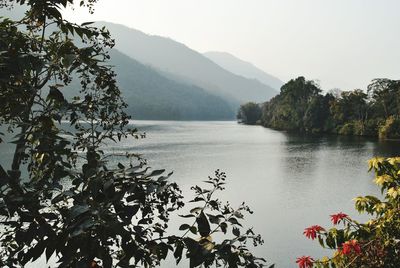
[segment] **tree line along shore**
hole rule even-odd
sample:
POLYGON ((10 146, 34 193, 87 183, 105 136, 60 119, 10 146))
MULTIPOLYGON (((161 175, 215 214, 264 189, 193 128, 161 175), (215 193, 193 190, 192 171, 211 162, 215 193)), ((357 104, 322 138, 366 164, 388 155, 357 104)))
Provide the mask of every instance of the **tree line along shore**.
POLYGON ((382 139, 400 139, 400 81, 388 79, 374 79, 368 86, 366 91, 359 89, 349 91, 331 90, 324 94, 318 84, 311 80, 306 80, 303 76, 291 80, 281 87, 280 93, 270 100, 260 104, 252 102, 241 104, 237 116, 239 122, 251 125, 257 124, 265 127, 293 132, 319 134, 326 133, 344 135, 378 137, 382 139))

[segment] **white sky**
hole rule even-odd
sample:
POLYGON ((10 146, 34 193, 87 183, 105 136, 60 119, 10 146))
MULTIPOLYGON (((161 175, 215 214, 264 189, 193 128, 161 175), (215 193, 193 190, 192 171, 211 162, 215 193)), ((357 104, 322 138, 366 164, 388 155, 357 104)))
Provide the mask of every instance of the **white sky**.
POLYGON ((278 77, 284 81, 302 75, 309 79, 318 79, 323 89, 338 88, 345 90, 357 88, 365 88, 371 79, 381 77, 400 79, 400 0, 100 0, 93 16, 79 9, 66 13, 67 17, 78 22, 102 20, 123 24, 150 34, 165 36, 180 42, 200 52, 213 51, 225 51, 254 64, 265 71, 278 77))

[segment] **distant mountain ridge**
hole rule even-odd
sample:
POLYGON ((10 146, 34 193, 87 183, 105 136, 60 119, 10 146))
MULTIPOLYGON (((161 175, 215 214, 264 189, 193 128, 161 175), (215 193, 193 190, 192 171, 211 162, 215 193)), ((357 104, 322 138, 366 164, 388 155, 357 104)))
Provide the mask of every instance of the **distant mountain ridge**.
POLYGON ((253 64, 249 62, 240 59, 231 54, 226 52, 221 52, 211 51, 202 54, 223 68, 235 74, 240 75, 244 77, 252 79, 256 79, 265 84, 279 91, 281 86, 285 83, 281 81, 281 80, 274 76, 265 72, 257 67, 253 64))
MULTIPOLYGON (((234 120, 239 104, 248 101, 255 101, 259 102, 267 100, 278 93, 274 89, 255 80, 231 73, 201 54, 180 43, 169 38, 148 35, 142 32, 121 25, 102 22, 98 22, 94 25, 105 25, 110 30, 111 34, 117 41, 116 48, 110 51, 112 64, 117 75, 117 82, 121 89, 125 100, 128 104, 128 113, 132 115, 134 119, 175 120, 234 120)), ((71 98, 78 94, 80 86, 75 78, 72 83, 63 89, 66 98, 71 98)), ((24 11, 18 9, 17 12, 12 10, 11 15, 21 17, 24 11)), ((50 26, 48 34, 54 27, 50 26)))
POLYGON ((125 100, 128 104, 128 113, 132 115, 134 119, 163 120, 230 120, 234 119, 235 112, 228 102, 217 96, 211 94, 203 89, 196 86, 183 84, 177 82, 169 79, 151 68, 140 63, 115 49, 110 52, 111 62, 117 75, 117 82, 123 94, 125 100))
POLYGON ((178 42, 168 38, 157 36, 152 36, 131 28, 122 25, 105 22, 98 22, 97 25, 105 26, 110 30, 112 37, 116 39, 116 44, 115 48, 134 59, 146 65, 149 65, 162 73, 166 73, 170 79, 176 80, 188 84, 193 84, 206 90, 212 94, 222 97, 230 102, 235 109, 241 103, 249 101, 254 101, 261 102, 269 99, 278 93, 277 90, 254 79, 249 79, 232 73, 224 69, 203 55, 178 42))
MULTIPOLYGON (((111 66, 116 74, 116 80, 122 94, 124 100, 128 105, 126 112, 135 119, 156 120, 233 120, 235 117, 235 111, 228 102, 220 97, 213 95, 197 86, 182 84, 167 78, 150 67, 146 66, 113 48, 109 53, 111 58, 107 64, 111 66)), ((67 99, 72 99, 73 96, 79 95, 80 83, 74 74, 73 82, 62 90, 67 99)))

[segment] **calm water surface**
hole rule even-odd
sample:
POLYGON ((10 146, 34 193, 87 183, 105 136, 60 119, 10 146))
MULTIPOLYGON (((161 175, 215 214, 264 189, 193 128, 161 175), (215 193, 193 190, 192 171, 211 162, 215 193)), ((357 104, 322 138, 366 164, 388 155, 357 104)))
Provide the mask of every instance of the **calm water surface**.
MULTIPOLYGON (((172 179, 180 184, 185 194, 189 195, 191 186, 198 184, 217 169, 225 171, 228 176, 227 190, 220 194, 220 200, 229 200, 236 205, 245 200, 255 213, 247 218, 246 224, 262 234, 265 244, 255 249, 256 253, 266 258, 278 267, 295 267, 296 256, 307 255, 318 257, 331 254, 319 248, 318 243, 307 240, 302 234, 304 228, 314 224, 329 226, 329 214, 342 211, 356 218, 361 217, 354 211, 352 198, 358 195, 380 194, 372 182, 372 174, 367 173, 367 160, 374 156, 389 156, 400 155, 400 144, 396 142, 379 142, 375 140, 335 136, 311 137, 292 135, 257 126, 248 126, 240 125, 235 122, 177 122, 155 121, 135 121, 134 125, 147 133, 147 138, 139 141, 125 141, 117 146, 113 145, 108 147, 109 152, 115 153, 128 151, 142 153, 148 160, 149 165, 154 168, 164 168, 175 173, 172 179)), ((30 267, 43 267, 42 260, 30 267)), ((176 224, 170 224, 171 231, 178 229, 176 224)), ((163 267, 176 267, 170 262, 163 267)))
POLYGON ((246 223, 264 236, 265 243, 255 251, 280 267, 295 267, 296 256, 307 255, 317 256, 330 255, 319 248, 318 243, 306 240, 302 234, 304 228, 314 224, 329 225, 329 215, 341 211, 355 217, 361 217, 354 211, 352 199, 358 195, 380 194, 372 182, 372 174, 367 173, 367 160, 374 156, 389 156, 400 155, 400 144, 396 142, 379 142, 375 140, 334 136, 316 137, 292 135, 257 126, 248 126, 240 125, 235 122, 180 122, 138 121, 134 124, 141 130, 147 132, 147 138, 137 142, 128 142, 109 148, 115 152, 127 150, 142 153, 148 160, 150 166, 174 171, 173 179, 179 183, 185 192, 189 194, 189 188, 205 179, 217 169, 225 171, 229 177, 226 191, 222 193, 221 199, 230 200, 235 204, 246 201, 255 212, 246 223))

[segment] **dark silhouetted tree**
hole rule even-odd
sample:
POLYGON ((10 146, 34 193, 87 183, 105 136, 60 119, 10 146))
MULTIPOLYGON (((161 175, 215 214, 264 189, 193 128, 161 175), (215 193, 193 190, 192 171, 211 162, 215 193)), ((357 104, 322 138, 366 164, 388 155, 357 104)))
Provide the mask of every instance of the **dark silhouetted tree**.
POLYGON ((214 199, 214 192, 222 189, 224 175, 219 173, 208 181, 213 187, 209 190, 195 186, 196 198, 192 201, 204 203, 183 218, 193 218, 193 224, 189 225, 191 235, 187 232, 182 235, 165 235, 170 216, 183 206, 181 193, 177 185, 168 181, 169 174, 164 174, 164 170, 152 170, 133 155, 127 155, 131 161, 117 156, 114 161, 109 161, 111 156, 102 149, 109 143, 142 136, 135 129, 131 129, 124 110, 126 106, 116 85, 115 74, 107 62, 109 58, 108 51, 114 44, 107 29, 91 27, 91 23, 76 24, 65 20, 60 12, 62 8, 78 3, 92 11, 95 0, 78 1, 68 0, 1 0, 1 7, 6 8, 15 5, 25 5, 27 11, 24 17, 17 21, 0 17, 0 123, 14 137, 15 151, 12 162, 8 168, 0 166, 0 266, 5 267, 21 267, 43 255, 48 259, 52 256, 56 259, 58 267, 152 267, 160 264, 170 251, 179 263, 184 253, 189 258, 191 267, 202 265, 207 267, 217 263, 230 266, 261 267, 265 262, 250 253, 245 243, 250 240, 257 245, 263 241, 250 230, 241 230, 240 220, 248 208, 243 205, 236 210, 214 199), (78 81, 79 95, 69 100, 64 97, 64 92, 74 79, 78 81), (219 240, 210 238, 218 231, 227 232, 229 227, 232 235, 219 240))

